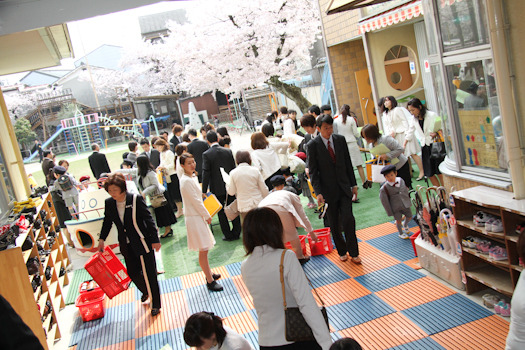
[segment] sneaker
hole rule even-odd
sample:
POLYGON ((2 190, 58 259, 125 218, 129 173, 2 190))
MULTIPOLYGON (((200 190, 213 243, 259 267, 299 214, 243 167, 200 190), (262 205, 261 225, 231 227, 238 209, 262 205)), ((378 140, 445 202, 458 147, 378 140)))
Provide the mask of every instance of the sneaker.
POLYGON ((493 228, 493 224, 496 220, 496 218, 489 218, 485 223, 485 230, 489 232, 492 232, 493 228))
POLYGON ((490 250, 492 247, 491 243, 487 241, 483 241, 477 245, 476 248, 480 253, 488 255, 490 250))
POLYGON ((403 232, 406 233, 410 238, 410 236, 412 233, 408 227, 403 227, 403 232))
POLYGON ((504 303, 504 304, 500 309, 500 315, 506 317, 510 317, 511 311, 511 307, 509 303, 504 303))
POLYGON ((495 306, 500 300, 498 296, 490 294, 486 294, 482 296, 483 302, 483 304, 489 308, 494 308, 495 306))
POLYGON ((493 221, 492 226, 492 232, 496 233, 500 233, 504 231, 503 228, 503 224, 501 219, 497 219, 493 221))
POLYGON ((501 309, 503 308, 506 303, 505 300, 501 299, 498 303, 494 305, 494 310, 496 314, 500 314, 501 313, 501 309))
POLYGON ((219 283, 214 280, 213 282, 207 284, 208 291, 209 290, 214 292, 223 291, 223 286, 219 284, 219 283))
POLYGON ((492 216, 489 214, 485 213, 481 211, 478 211, 473 217, 474 224, 479 227, 484 226, 484 225, 492 216))
POLYGON ((405 232, 399 233, 399 238, 404 239, 408 239, 410 238, 408 234, 405 232))
POLYGON ((507 252, 505 248, 498 246, 499 247, 495 247, 490 253, 489 251, 489 255, 493 260, 497 261, 501 261, 509 259, 508 258, 507 252))

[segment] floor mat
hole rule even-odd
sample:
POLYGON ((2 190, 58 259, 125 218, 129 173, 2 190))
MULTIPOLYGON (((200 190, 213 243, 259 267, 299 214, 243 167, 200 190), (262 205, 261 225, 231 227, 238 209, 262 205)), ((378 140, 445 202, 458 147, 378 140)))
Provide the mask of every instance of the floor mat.
MULTIPOLYGON (((372 229, 357 234, 361 236, 360 248, 363 265, 355 265, 349 261, 341 262, 335 251, 323 256, 314 256, 304 267, 314 286, 326 303, 332 339, 351 337, 355 339, 366 349, 464 349, 468 347, 483 348, 504 348, 509 323, 486 308, 457 293, 446 285, 422 274, 409 266, 415 264, 413 249, 405 240, 397 238, 395 225, 390 223, 380 225, 381 236, 372 229), (386 246, 388 253, 380 250, 386 246)), ((185 320, 194 312, 205 310, 213 312, 222 317, 225 324, 243 335, 257 349, 257 316, 250 296, 240 274, 240 262, 212 269, 222 275, 221 282, 224 286, 224 292, 212 293, 207 290, 202 272, 165 280, 160 282, 161 295, 163 307, 159 316, 151 318, 148 305, 140 303, 140 293, 133 288, 106 302, 106 315, 102 319, 84 323, 77 317, 69 345, 76 350, 113 349, 158 349, 168 344, 174 349, 188 349, 182 337, 185 320)))

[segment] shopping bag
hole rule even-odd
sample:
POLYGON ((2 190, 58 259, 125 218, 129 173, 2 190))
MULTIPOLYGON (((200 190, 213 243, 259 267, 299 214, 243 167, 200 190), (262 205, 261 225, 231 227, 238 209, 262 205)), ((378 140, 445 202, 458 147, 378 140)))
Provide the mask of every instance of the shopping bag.
POLYGON ((431 145, 431 152, 430 157, 432 160, 441 161, 445 158, 446 154, 445 144, 442 136, 440 132, 434 139, 431 145))
MULTIPOLYGON (((226 215, 229 221, 233 221, 236 217, 237 218, 240 213, 238 209, 237 203, 237 199, 234 200, 234 201, 224 207, 224 212, 226 215)), ((227 204, 227 200, 226 198, 226 202, 227 204)))
POLYGON ((386 166, 389 165, 389 161, 384 161, 380 162, 376 159, 372 159, 372 160, 366 162, 367 178, 368 181, 376 182, 378 183, 382 183, 386 181, 384 177, 385 176, 381 174, 381 170, 386 166))

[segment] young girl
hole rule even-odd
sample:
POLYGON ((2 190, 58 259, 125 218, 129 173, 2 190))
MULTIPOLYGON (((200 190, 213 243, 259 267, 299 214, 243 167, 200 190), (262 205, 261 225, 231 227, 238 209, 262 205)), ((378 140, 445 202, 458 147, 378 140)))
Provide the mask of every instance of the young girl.
POLYGON ((208 252, 215 244, 215 240, 208 225, 211 224, 212 219, 205 207, 202 198, 202 192, 195 174, 196 163, 193 156, 189 153, 183 153, 180 157, 180 166, 184 169, 184 173, 180 181, 180 186, 183 203, 187 234, 188 250, 199 251, 199 264, 206 277, 207 287, 210 291, 222 291, 224 287, 215 281, 220 278, 220 274, 212 274, 208 260, 208 252))

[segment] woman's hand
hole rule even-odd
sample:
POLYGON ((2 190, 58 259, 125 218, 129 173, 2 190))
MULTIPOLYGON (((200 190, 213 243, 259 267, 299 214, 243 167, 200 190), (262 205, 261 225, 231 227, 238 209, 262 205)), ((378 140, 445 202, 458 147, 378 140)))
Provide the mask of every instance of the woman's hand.
POLYGON ((99 239, 98 247, 98 251, 101 252, 103 252, 105 247, 105 241, 101 239, 99 239))
POLYGON ((319 239, 314 231, 313 231, 309 233, 310 237, 312 240, 312 241, 316 243, 317 242, 319 242, 319 239))
POLYGON ((378 158, 379 161, 385 161, 389 160, 389 157, 385 154, 381 154, 383 155, 379 155, 378 158))
POLYGON ((159 252, 161 248, 161 243, 154 243, 153 242, 152 247, 155 251, 159 252))
POLYGON ((389 135, 394 138, 395 138, 396 134, 396 132, 394 131, 389 135))
POLYGON ((430 135, 433 139, 434 138, 438 135, 436 132, 431 132, 430 135))
POLYGON ((212 220, 212 218, 210 217, 205 220, 208 224, 211 224, 212 220))

